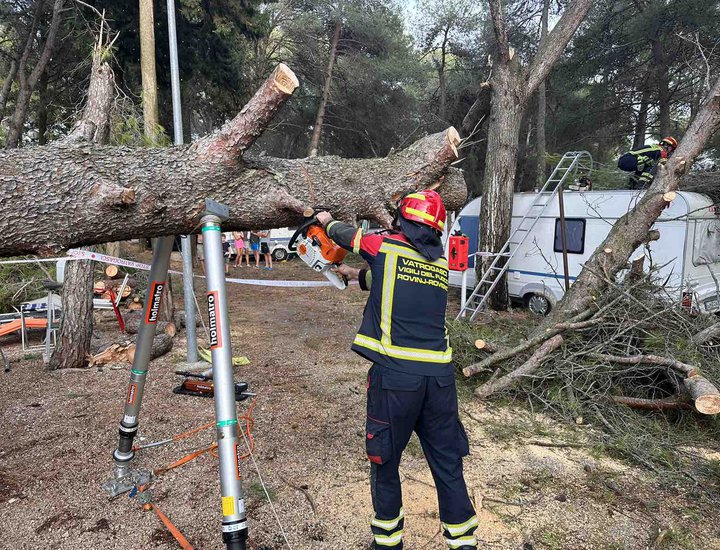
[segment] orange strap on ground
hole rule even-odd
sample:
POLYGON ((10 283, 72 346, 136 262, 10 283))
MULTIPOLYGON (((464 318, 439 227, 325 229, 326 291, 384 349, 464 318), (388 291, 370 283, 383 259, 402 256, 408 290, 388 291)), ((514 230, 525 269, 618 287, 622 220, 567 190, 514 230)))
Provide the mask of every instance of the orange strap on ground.
POLYGON ((215 421, 211 421, 206 424, 194 429, 184 432, 173 437, 172 440, 177 441, 189 437, 201 431, 211 427, 215 425, 215 421))
MULTIPOLYGON (((156 515, 163 523, 180 545, 183 550, 194 550, 194 548, 179 530, 175 526, 155 505, 150 502, 142 505, 143 510, 147 511, 152 509, 156 515)), ((143 492, 148 488, 145 484, 138 487, 138 491, 143 492)))
POLYGON ((183 535, 174 525, 156 506, 151 504, 151 506, 156 515, 163 523, 168 530, 178 542, 183 550, 194 550, 193 546, 189 542, 183 535))
POLYGON ((158 476, 170 470, 178 467, 204 454, 213 450, 218 446, 214 443, 208 447, 194 452, 187 455, 167 466, 163 468, 158 469, 154 471, 155 475, 158 476))

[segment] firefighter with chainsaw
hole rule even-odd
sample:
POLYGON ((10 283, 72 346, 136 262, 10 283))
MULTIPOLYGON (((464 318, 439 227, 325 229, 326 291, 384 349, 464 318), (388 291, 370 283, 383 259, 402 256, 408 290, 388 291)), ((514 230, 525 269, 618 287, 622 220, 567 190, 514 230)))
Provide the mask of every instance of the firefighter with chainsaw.
POLYGON ((649 187, 655 176, 659 164, 665 162, 670 157, 677 147, 678 143, 676 139, 672 137, 665 137, 659 144, 650 146, 644 145, 638 149, 630 151, 622 155, 618 161, 618 168, 624 171, 633 172, 629 179, 629 188, 635 190, 645 189, 649 187))
POLYGON ((371 528, 374 538, 372 549, 402 549, 404 518, 399 471, 401 456, 413 431, 417 433, 435 482, 444 537, 448 548, 467 550, 478 547, 475 536, 478 520, 468 494, 463 474, 463 457, 469 453, 468 438, 459 418, 452 352, 446 335, 445 320, 448 290, 448 267, 440 237, 447 213, 435 190, 409 193, 399 201, 392 232, 364 235, 362 230, 334 220, 328 212, 318 213, 317 220, 326 227, 328 236, 339 245, 360 255, 368 262, 370 268, 358 270, 343 264, 337 269, 341 274, 358 279, 361 288, 370 292, 360 328, 352 346, 353 350, 373 363, 368 374, 367 386, 366 451, 371 464, 370 482, 374 513, 371 528))

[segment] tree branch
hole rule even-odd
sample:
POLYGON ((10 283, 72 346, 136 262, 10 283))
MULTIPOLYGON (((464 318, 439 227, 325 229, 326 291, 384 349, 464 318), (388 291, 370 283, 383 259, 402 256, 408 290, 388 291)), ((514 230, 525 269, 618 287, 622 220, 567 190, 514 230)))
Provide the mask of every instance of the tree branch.
POLYGON ((60 24, 60 15, 64 4, 64 0, 55 0, 53 7, 52 18, 49 27, 48 32, 42 52, 35 66, 28 79, 29 88, 34 89, 47 64, 51 57, 55 46, 56 37, 60 24))
POLYGON ((565 10, 559 21, 543 41, 529 66, 526 70, 525 79, 527 83, 525 91, 528 96, 535 92, 540 83, 544 81, 555 63, 562 53, 592 5, 592 0, 574 0, 565 10))
POLYGON ((298 80, 293 71, 283 64, 279 64, 276 69, 236 117, 227 123, 218 131, 197 141, 192 147, 192 151, 197 155, 200 160, 214 162, 236 162, 244 151, 248 149, 263 132, 268 124, 292 94, 299 84, 298 80))
POLYGON ((489 0, 489 8, 494 31, 499 51, 498 54, 501 60, 508 61, 510 57, 510 51, 502 4, 502 0, 489 0))
POLYGON ((539 368, 547 357, 563 343, 563 336, 558 334, 544 342, 522 366, 499 378, 490 380, 475 390, 474 394, 479 397, 484 398, 498 391, 505 389, 521 378, 530 374, 539 368))

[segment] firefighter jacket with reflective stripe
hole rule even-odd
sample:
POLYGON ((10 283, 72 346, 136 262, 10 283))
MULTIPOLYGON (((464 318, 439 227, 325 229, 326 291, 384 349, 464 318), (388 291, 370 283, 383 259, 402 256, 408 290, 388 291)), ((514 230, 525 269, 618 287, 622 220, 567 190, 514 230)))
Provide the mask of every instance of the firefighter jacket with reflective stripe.
POLYGON ((337 244, 362 256, 370 266, 369 272, 362 272, 360 278, 361 289, 369 289, 370 295, 366 305, 361 325, 352 346, 353 350, 370 361, 398 371, 427 376, 439 376, 453 373, 452 352, 446 333, 445 320, 448 291, 448 266, 445 257, 431 262, 416 250, 401 232, 363 235, 361 230, 333 220, 327 227, 327 233, 337 244))
POLYGON ((630 151, 626 154, 635 156, 637 164, 634 172, 629 181, 631 189, 643 189, 649 187, 654 178, 657 166, 663 157, 663 148, 659 145, 652 145, 650 146, 644 145, 636 150, 630 151))

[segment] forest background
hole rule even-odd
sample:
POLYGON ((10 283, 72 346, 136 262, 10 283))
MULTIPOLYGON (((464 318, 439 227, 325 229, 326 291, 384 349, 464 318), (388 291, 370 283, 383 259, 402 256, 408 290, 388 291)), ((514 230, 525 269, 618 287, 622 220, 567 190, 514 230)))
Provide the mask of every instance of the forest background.
MULTIPOLYGON (((486 130, 490 104, 489 82, 496 45, 486 4, 469 0, 337 0, 284 0, 277 2, 221 0, 181 0, 177 2, 180 68, 185 142, 201 137, 236 114, 279 61, 295 69, 301 86, 255 146, 269 155, 291 158, 308 156, 314 132, 320 123, 318 154, 348 157, 378 157, 408 145, 420 137, 455 125, 467 139, 462 163, 471 197, 482 193, 486 130), (327 94, 323 94, 330 57, 335 57, 327 94), (324 97, 326 102, 322 119, 317 118, 324 97)), ((558 157, 567 150, 588 150, 600 164, 595 187, 621 187, 627 178, 614 169, 616 156, 627 149, 671 134, 680 138, 711 84, 710 76, 720 64, 720 15, 717 3, 710 0, 596 1, 545 83, 545 110, 534 96, 522 122, 516 190, 532 189, 558 157), (539 125, 545 129, 545 151, 538 139, 539 125)), ((0 144, 11 146, 7 137, 14 132, 20 146, 44 144, 67 134, 88 90, 92 46, 99 19, 91 7, 103 12, 118 37, 106 54, 112 57, 117 89, 110 144, 143 144, 138 1, 130 0, 70 2, 59 15, 54 49, 43 71, 37 71, 52 29, 52 3, 39 0, 5 0, 0 6, 0 144), (26 105, 18 99, 29 82, 33 85, 26 105), (17 70, 22 61, 26 75, 17 70)), ((525 62, 538 50, 543 10, 547 10, 550 30, 565 7, 564 1, 507 1, 506 12, 509 44, 525 62)), ((167 136, 172 135, 170 76, 165 2, 154 1, 159 123, 167 136)), ((706 159, 716 157, 720 140, 717 135, 707 148, 706 159)))

